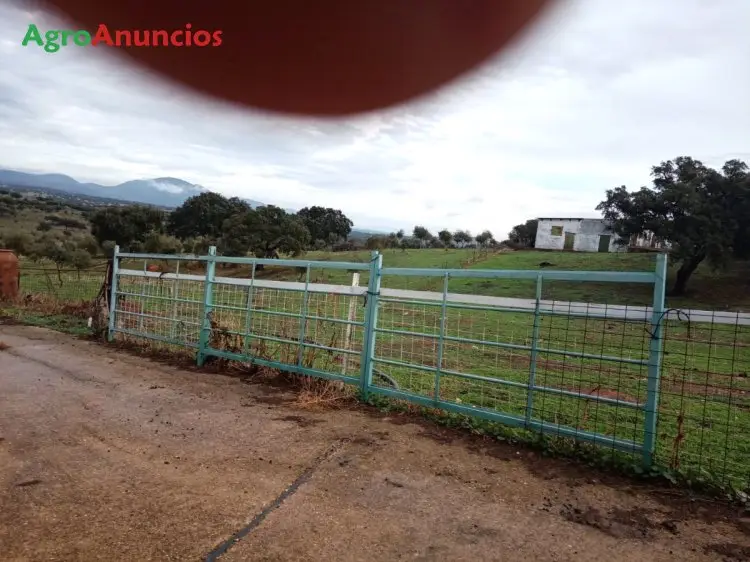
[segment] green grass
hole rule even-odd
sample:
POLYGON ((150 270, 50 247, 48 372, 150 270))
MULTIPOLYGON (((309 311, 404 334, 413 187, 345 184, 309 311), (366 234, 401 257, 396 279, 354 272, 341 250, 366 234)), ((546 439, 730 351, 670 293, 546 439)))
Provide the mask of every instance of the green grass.
MULTIPOLYGON (((472 257, 477 261, 465 266, 469 268, 483 269, 538 270, 543 262, 554 264, 543 269, 583 271, 654 271, 655 255, 646 253, 587 253, 526 251, 480 254, 470 250, 384 250, 383 255, 383 267, 430 268, 463 268, 472 257)), ((714 272, 707 264, 702 264, 691 278, 686 296, 667 298, 668 307, 746 311, 750 311, 750 262, 737 262, 725 271, 714 272)), ((547 282, 544 287, 542 298, 552 300, 622 304, 627 305, 649 305, 652 299, 652 291, 648 286, 636 284, 547 282)), ((450 292, 505 297, 534 298, 534 282, 514 280, 461 279, 452 281, 449 287, 450 292)), ((420 290, 441 290, 441 280, 433 278, 391 278, 385 277, 382 286, 420 290)), ((334 253, 308 253, 304 259, 368 262, 369 251, 334 253)), ((315 270, 312 277, 323 282, 350 284, 350 275, 342 271, 326 270, 315 270)), ((669 269, 668 286, 673 284, 677 267, 672 263, 669 269)), ((287 273, 284 278, 292 278, 293 274, 287 273)))
MULTIPOLYGON (((521 251, 500 253, 483 253, 472 250, 384 250, 383 267, 416 268, 540 269, 541 262, 554 264, 544 269, 584 271, 652 271, 655 265, 655 256, 644 253, 591 253, 521 251)), ((704 263, 691 278, 685 297, 667 297, 667 307, 740 311, 750 311, 750 263, 738 262, 726 271, 714 272, 704 263)), ((555 282, 546 282, 543 288, 543 298, 551 300, 639 305, 649 305, 652 298, 651 287, 642 284, 555 282)), ((450 292, 505 297, 534 298, 534 282, 499 279, 453 279, 449 286, 450 292)), ((54 278, 54 265, 24 262, 22 283, 27 276, 35 278, 28 283, 40 290, 81 294, 83 298, 93 298, 98 290, 92 286, 98 275, 103 277, 104 263, 98 265, 99 273, 80 272, 92 281, 81 286, 74 271, 64 274, 66 289, 43 289, 49 284, 43 275, 46 270, 54 278)), ((411 278, 386 276, 382 282, 384 287, 419 290, 442 290, 442 280, 438 278, 411 278)), ((308 252, 301 260, 367 263, 371 257, 369 251, 335 253, 323 252, 308 252)), ((342 270, 315 268, 311 272, 311 282, 350 285, 352 273, 342 270)), ((303 280, 305 275, 291 268, 267 267, 265 272, 258 272, 258 278, 284 280, 303 280)), ((250 266, 231 268, 218 266, 217 275, 235 277, 250 277, 250 266)), ((126 268, 143 269, 143 261, 129 261, 121 265, 126 268)), ((174 270, 174 262, 156 262, 170 272, 174 270)), ((673 283, 676 268, 673 264, 669 270, 668 286, 673 283)), ((194 263, 188 272, 202 274, 202 266, 194 263)), ((361 276, 360 285, 368 283, 365 271, 361 276)))
POLYGON ((62 302, 68 302, 91 301, 97 296, 104 281, 105 272, 104 265, 100 263, 97 267, 82 271, 68 270, 57 271, 53 264, 40 263, 42 264, 23 263, 21 270, 21 281, 20 286, 22 294, 46 295, 62 302))
MULTIPOLYGON (((685 323, 667 323, 657 444, 658 465, 674 470, 707 474, 708 478, 740 488, 747 486, 750 457, 750 332, 749 326, 693 324, 688 331, 685 323)), ((439 400, 522 416, 527 412, 527 389, 530 371, 531 353, 522 349, 504 349, 491 344, 499 342, 529 347, 532 339, 533 318, 530 314, 448 308, 444 334, 463 341, 445 341, 439 400), (488 380, 469 380, 451 372, 482 376, 488 380)), ((614 320, 578 319, 544 316, 539 327, 539 347, 594 355, 596 359, 541 352, 537 358, 536 385, 554 389, 643 404, 646 400, 646 367, 602 358, 647 359, 650 338, 647 324, 614 320)), ((246 288, 216 284, 214 294, 216 329, 213 346, 289 364, 297 363, 301 330, 300 319, 277 313, 298 314, 302 308, 302 293, 256 288, 249 318, 246 288)), ((135 294, 121 303, 118 327, 196 345, 203 297, 202 282, 129 279, 121 281, 121 290, 135 294)), ((557 252, 518 252, 480 255, 470 251, 421 250, 404 252, 384 251, 384 267, 435 268, 538 269, 541 262, 550 262, 555 269, 645 271, 654 268, 653 254, 581 254, 557 252)), ((436 367, 440 321, 440 307, 400 302, 383 302, 380 307, 375 358, 426 367, 436 367), (387 330, 407 332, 418 335, 394 334, 387 330)), ((635 442, 642 441, 644 417, 641 411, 572 396, 539 391, 533 392, 533 418, 635 442)), ((354 325, 348 348, 353 351, 344 366, 344 354, 330 349, 345 347, 345 324, 309 319, 302 337, 308 344, 301 358, 305 366, 358 378, 363 329, 354 325)), ((611 283, 546 283, 543 297, 549 299, 642 305, 650 302, 651 288, 611 283)), ((735 294, 743 270, 740 266, 719 276, 704 268, 695 273, 690 296, 669 301, 669 306, 711 309, 723 299, 735 294)), ((451 292, 533 298, 533 283, 495 279, 452 279, 451 292)), ((376 369, 396 380, 401 389, 423 397, 435 397, 436 374, 417 368, 379 362, 376 369)), ((350 299, 331 294, 310 294, 308 315, 347 320, 350 299)), ((441 278, 385 277, 383 286, 421 290, 440 290, 441 278)), ((84 281, 71 272, 58 296, 87 294, 94 298, 102 278, 84 281)), ((318 268, 311 273, 312 282, 350 284, 350 272, 318 268)), ((308 254, 305 259, 368 262, 369 251, 338 254, 308 254)), ((259 278, 298 280, 301 274, 292 268, 267 268, 259 278)), ((248 267, 219 268, 218 275, 248 277, 248 267)), ((356 298, 355 321, 362 322, 364 309, 361 300, 356 298)), ((141 270, 143 263, 124 266, 141 270)))
POLYGON ((25 308, 4 305, 0 304, 0 318, 4 317, 19 321, 29 325, 47 328, 58 331, 80 336, 90 335, 90 330, 87 325, 87 319, 66 314, 50 314, 43 312, 31 311, 25 308))

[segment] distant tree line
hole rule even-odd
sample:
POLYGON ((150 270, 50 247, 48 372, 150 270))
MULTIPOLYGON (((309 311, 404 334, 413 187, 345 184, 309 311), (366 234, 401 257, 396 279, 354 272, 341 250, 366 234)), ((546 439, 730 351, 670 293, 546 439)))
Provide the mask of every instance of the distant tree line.
POLYGON ((487 230, 473 236, 469 231, 463 230, 450 231, 445 229, 433 234, 424 226, 416 225, 413 229, 411 235, 407 235, 403 230, 387 234, 370 236, 365 243, 365 247, 372 250, 391 249, 424 249, 428 248, 441 249, 474 247, 484 249, 495 247, 498 243, 491 232, 487 230))
POLYGON ((263 258, 274 258, 284 255, 297 256, 309 249, 330 249, 347 240, 354 224, 339 210, 317 206, 307 207, 294 214, 271 204, 254 208, 237 197, 228 198, 214 192, 206 192, 187 199, 182 205, 170 212, 143 205, 102 208, 90 216, 91 233, 102 247, 111 247, 117 244, 124 250, 154 253, 205 253, 210 246, 216 246, 221 255, 234 256, 252 255, 263 258))

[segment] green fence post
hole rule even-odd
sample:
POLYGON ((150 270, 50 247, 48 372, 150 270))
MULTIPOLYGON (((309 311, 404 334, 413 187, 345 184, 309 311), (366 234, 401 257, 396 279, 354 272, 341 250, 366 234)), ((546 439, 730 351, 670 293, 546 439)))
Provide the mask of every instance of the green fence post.
POLYGON ((173 301, 172 306, 172 317, 170 325, 170 339, 175 340, 177 330, 178 296, 179 277, 180 269, 180 261, 176 261, 175 277, 172 284, 171 291, 171 297, 173 301))
POLYGON ((649 347, 649 354, 647 388, 647 397, 645 409, 645 418, 643 452, 643 468, 649 468, 653 463, 653 456, 655 451, 660 383, 660 379, 663 348, 662 326, 664 321, 667 266, 667 255, 663 253, 658 253, 656 262, 651 324, 651 337, 649 347))
POLYGON ((307 327, 309 295, 310 275, 310 266, 308 263, 306 270, 305 284, 301 309, 300 327, 299 336, 299 343, 297 359, 297 366, 301 367, 303 362, 307 327))
MULTIPOLYGON (((146 297, 146 288, 148 285, 148 264, 146 258, 143 261, 143 282, 141 283, 140 298, 140 302, 142 306, 145 303, 146 297)), ((141 312, 138 316, 138 330, 140 333, 144 333, 145 316, 142 309, 141 312)))
POLYGON ((526 425, 530 422, 533 414, 534 400, 534 393, 538 353, 540 328, 541 322, 540 303, 542 295, 542 288, 543 278, 541 272, 537 277, 536 281, 535 304, 532 334, 532 339, 530 357, 530 361, 529 378, 527 396, 527 403, 525 417, 526 425))
POLYGON ((212 287, 215 275, 216 255, 216 246, 211 246, 208 250, 208 255, 206 261, 206 272, 204 284, 204 293, 201 330, 199 336, 199 346, 196 360, 199 367, 204 365, 206 357, 206 350, 209 346, 210 341, 211 327, 212 298, 213 294, 212 287))
POLYGON ((247 293, 246 312, 245 326, 243 346, 243 354, 246 360, 250 360, 250 333, 252 325, 252 315, 254 296, 254 286, 256 271, 256 262, 253 260, 251 271, 251 278, 247 293))
POLYGON ((119 266, 119 245, 115 245, 112 262, 110 296, 109 308, 108 329, 107 338, 110 343, 114 340, 116 320, 115 316, 116 310, 116 306, 119 266))
POLYGON ((444 276, 442 302, 441 305, 441 315, 438 342, 437 357, 434 388, 434 399, 436 403, 440 401, 440 379, 443 361, 444 351, 444 341, 446 328, 447 314, 447 299, 449 286, 450 272, 445 272, 444 276))
POLYGON ((382 256, 376 251, 372 251, 371 257, 366 302, 363 348, 361 358, 360 388, 363 399, 367 399, 372 381, 373 361, 375 346, 377 319, 377 312, 381 282, 382 256))

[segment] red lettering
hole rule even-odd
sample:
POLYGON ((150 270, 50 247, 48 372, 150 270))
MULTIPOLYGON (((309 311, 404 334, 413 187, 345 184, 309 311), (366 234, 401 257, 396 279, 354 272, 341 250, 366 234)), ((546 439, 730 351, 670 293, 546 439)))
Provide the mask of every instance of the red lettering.
POLYGON ((130 31, 124 30, 117 30, 115 33, 115 42, 118 47, 122 47, 124 40, 125 46, 130 47, 132 40, 130 31))
POLYGON ((191 31, 192 25, 193 24, 187 23, 185 27, 186 27, 185 37, 185 46, 191 46, 192 44, 192 35, 191 31))
POLYGON ((196 46, 201 47, 205 47, 209 45, 212 38, 210 33, 204 30, 199 30, 194 33, 193 37, 193 41, 196 46))
POLYGON ((170 45, 169 39, 169 35, 167 31, 163 30, 154 30, 151 32, 152 42, 152 46, 162 46, 166 47, 170 45))
POLYGON ((111 47, 115 44, 110 33, 106 25, 104 24, 100 24, 97 29, 96 33, 92 39, 91 44, 93 46, 95 46, 102 42, 111 47))
POLYGON ((213 47, 217 47, 221 45, 222 44, 222 40, 221 36, 223 32, 221 31, 215 31, 213 34, 213 41, 212 45, 213 47))
POLYGON ((134 46, 139 47, 146 47, 151 46, 151 37, 149 31, 141 31, 135 30, 133 36, 133 40, 134 46))
POLYGON ((171 44, 174 46, 180 47, 184 45, 184 44, 179 38, 182 36, 183 32, 182 30, 178 30, 173 32, 170 37, 171 44))

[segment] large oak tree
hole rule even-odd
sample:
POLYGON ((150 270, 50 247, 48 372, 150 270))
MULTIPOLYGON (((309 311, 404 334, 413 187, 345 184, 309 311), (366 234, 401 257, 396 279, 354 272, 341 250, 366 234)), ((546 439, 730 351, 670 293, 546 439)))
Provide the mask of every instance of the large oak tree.
POLYGON ((274 206, 268 205, 233 215, 225 221, 222 229, 224 234, 219 241, 219 249, 224 255, 243 256, 249 252, 260 258, 278 258, 281 253, 296 256, 302 253, 310 243, 310 233, 297 215, 287 213, 284 209, 274 206))
POLYGON ((750 190, 747 164, 738 160, 729 160, 719 172, 690 157, 679 157, 652 168, 652 185, 630 193, 625 186, 607 190, 605 199, 597 207, 612 224, 616 233, 624 238, 648 232, 669 243, 671 247, 670 257, 680 265, 672 291, 675 296, 684 294, 688 281, 699 265, 705 261, 715 268, 726 266, 730 258, 750 254, 747 240, 750 205, 750 190))
POLYGON ((205 237, 211 239, 218 239, 222 234, 222 228, 225 220, 238 213, 242 213, 250 209, 250 205, 237 197, 227 198, 217 193, 208 191, 189 198, 183 204, 172 211, 168 218, 167 231, 171 234, 183 240, 190 238, 205 237))

